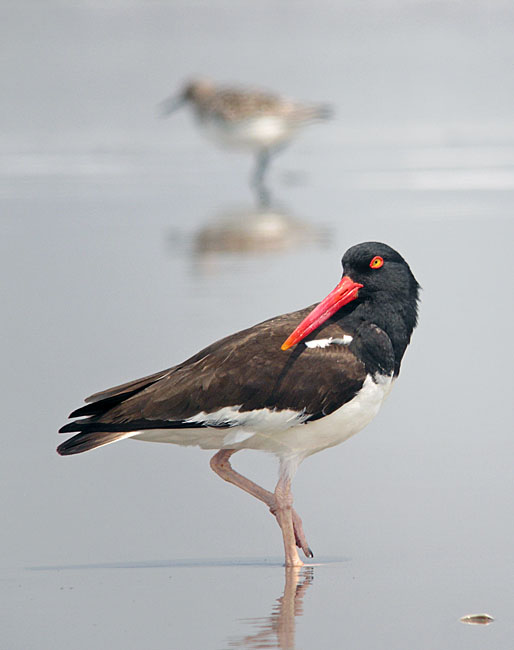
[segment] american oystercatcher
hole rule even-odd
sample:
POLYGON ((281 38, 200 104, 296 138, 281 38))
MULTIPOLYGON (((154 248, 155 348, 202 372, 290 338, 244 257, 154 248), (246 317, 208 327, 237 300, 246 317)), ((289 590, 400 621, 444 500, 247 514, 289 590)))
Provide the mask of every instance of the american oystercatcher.
POLYGON ((306 539, 300 518, 292 507, 291 481, 300 463, 308 456, 344 441, 361 430, 372 420, 399 373, 401 361, 417 321, 418 284, 405 260, 392 248, 383 243, 367 242, 350 248, 343 257, 343 277, 333 291, 319 304, 273 318, 214 343, 179 365, 146 377, 97 393, 86 399, 87 404, 71 413, 70 418, 81 418, 62 427, 61 433, 77 433, 58 447, 60 455, 76 454, 126 438, 197 446, 217 451, 211 460, 211 467, 219 476, 264 502, 276 518, 282 531, 286 566, 302 566, 296 547, 300 547, 308 558, 313 556, 306 539), (237 472, 230 465, 230 457, 243 448, 274 453, 280 461, 279 479, 274 492, 268 491, 237 472))
POLYGON ((288 143, 303 127, 316 121, 327 119, 331 112, 327 106, 301 104, 277 95, 257 90, 219 86, 208 80, 197 80, 189 82, 178 95, 174 95, 163 101, 161 105, 163 115, 168 115, 187 102, 192 106, 197 120, 207 136, 219 144, 232 148, 253 151, 258 158, 253 176, 253 184, 261 194, 265 193, 264 176, 272 155, 288 143))

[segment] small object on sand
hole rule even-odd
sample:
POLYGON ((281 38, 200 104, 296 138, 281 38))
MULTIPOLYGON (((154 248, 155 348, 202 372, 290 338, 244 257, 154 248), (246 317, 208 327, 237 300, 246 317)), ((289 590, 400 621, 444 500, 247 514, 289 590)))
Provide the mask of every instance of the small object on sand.
POLYGON ((472 614, 464 616, 459 619, 462 623, 473 625, 488 625, 494 621, 493 617, 486 613, 482 613, 478 614, 472 614))

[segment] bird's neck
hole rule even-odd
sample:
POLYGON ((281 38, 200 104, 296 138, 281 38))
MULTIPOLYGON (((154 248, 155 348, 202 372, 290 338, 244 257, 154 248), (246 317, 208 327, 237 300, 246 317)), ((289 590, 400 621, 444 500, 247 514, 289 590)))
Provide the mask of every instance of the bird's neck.
POLYGON ((394 353, 394 375, 398 376, 403 356, 411 338, 412 333, 417 321, 416 300, 410 300, 398 298, 392 300, 390 292, 377 292, 364 301, 347 305, 350 309, 338 319, 342 328, 353 333, 358 333, 364 325, 374 324, 387 334, 391 342, 394 353))

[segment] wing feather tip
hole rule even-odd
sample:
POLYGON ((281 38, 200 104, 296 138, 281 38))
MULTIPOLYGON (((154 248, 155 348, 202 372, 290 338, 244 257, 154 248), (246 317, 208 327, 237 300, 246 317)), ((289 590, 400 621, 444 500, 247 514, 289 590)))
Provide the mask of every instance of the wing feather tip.
POLYGON ((110 432, 88 431, 79 433, 60 444, 57 448, 57 453, 62 456, 76 454, 92 450, 96 448, 104 446, 125 438, 130 437, 130 433, 124 432, 110 432))

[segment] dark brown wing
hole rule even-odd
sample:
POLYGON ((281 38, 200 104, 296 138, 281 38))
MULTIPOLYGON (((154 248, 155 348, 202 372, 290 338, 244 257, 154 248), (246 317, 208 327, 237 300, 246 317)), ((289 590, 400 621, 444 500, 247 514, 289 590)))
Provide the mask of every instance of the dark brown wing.
MULTIPOLYGON (((139 379, 130 381, 94 394, 84 399, 84 401, 88 403, 93 403, 104 400, 106 399, 137 392, 143 389, 161 379, 171 370, 167 369, 144 377, 139 379)), ((71 418, 76 416, 70 415, 71 418)))
MULTIPOLYGON (((89 416, 64 426, 61 432, 123 432, 153 428, 202 427, 197 416, 202 413, 212 413, 229 406, 238 406, 240 413, 265 408, 301 412, 313 419, 329 414, 354 397, 362 385, 366 375, 364 364, 352 353, 351 346, 331 345, 325 348, 308 348, 302 343, 285 352, 279 348, 289 334, 312 308, 275 318, 216 342, 178 366, 94 395, 89 399, 90 403, 72 413, 71 417, 89 416), (186 421, 196 415, 194 425, 186 421)), ((315 338, 340 338, 345 334, 335 322, 329 321, 316 331, 315 338)), ((230 426, 235 423, 220 421, 217 426, 230 426)))

